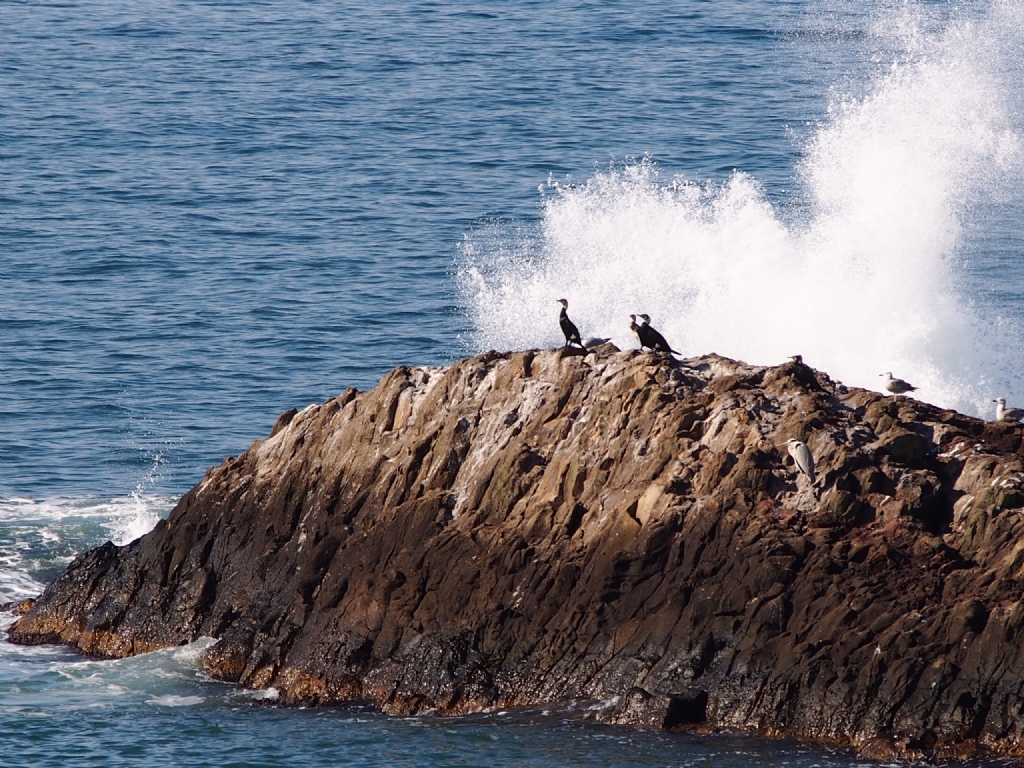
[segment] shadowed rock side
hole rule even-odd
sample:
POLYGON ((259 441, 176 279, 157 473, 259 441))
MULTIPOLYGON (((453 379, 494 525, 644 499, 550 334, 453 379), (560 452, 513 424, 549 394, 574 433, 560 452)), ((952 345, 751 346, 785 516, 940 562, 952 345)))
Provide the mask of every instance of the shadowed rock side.
POLYGON ((220 638, 206 659, 214 676, 254 687, 275 686, 285 703, 375 702, 387 712, 453 712, 571 700, 604 701, 603 720, 656 727, 726 727, 851 745, 869 755, 907 759, 955 757, 982 751, 1024 754, 1024 500, 1020 425, 984 422, 903 398, 843 387, 799 362, 759 369, 712 355, 681 363, 606 345, 588 357, 553 351, 487 354, 441 369, 396 369, 368 394, 350 390, 326 403, 282 415, 269 438, 207 473, 153 532, 124 548, 108 544, 79 557, 10 630, 16 643, 64 642, 103 656, 123 656, 208 636, 220 638), (806 441, 817 463, 817 486, 795 471, 785 446, 790 437, 806 441))

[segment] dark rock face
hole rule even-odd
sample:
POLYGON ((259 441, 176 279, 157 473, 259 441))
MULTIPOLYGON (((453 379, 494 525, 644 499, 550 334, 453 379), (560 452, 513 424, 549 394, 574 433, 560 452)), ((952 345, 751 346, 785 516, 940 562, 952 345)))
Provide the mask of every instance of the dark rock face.
POLYGON ((287 704, 371 700, 388 712, 462 712, 573 699, 605 701, 604 720, 655 727, 725 727, 850 745, 872 756, 913 759, 1024 752, 1024 474, 1020 425, 986 423, 911 400, 844 388, 799 362, 759 369, 712 355, 678 364, 661 355, 620 352, 607 345, 587 357, 551 351, 483 355, 443 369, 395 369, 371 393, 354 392, 279 419, 271 437, 209 472, 152 533, 123 548, 107 545, 78 557, 10 629, 14 642, 66 642, 94 655, 123 656, 214 635, 206 663, 215 676, 253 687, 275 686, 287 704), (815 456, 817 486, 795 471, 784 445, 791 436, 805 441, 815 456))

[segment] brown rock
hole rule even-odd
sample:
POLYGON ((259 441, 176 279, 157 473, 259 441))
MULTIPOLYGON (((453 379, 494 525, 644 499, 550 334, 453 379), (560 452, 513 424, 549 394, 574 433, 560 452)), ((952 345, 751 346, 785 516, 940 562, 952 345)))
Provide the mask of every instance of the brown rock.
POLYGON ((79 556, 9 630, 15 643, 64 642, 96 655, 123 656, 212 636, 220 638, 205 660, 213 675, 249 686, 276 686, 285 704, 374 700, 384 711, 453 713, 572 700, 601 700, 606 721, 665 728, 728 728, 850 745, 870 756, 913 760, 1024 752, 1024 473, 1019 425, 991 425, 914 401, 845 388, 799 362, 761 369, 713 355, 678 363, 665 356, 618 351, 607 345, 593 354, 565 355, 560 350, 481 355, 444 369, 397 368, 369 393, 348 392, 321 405, 282 415, 268 438, 209 472, 150 534, 123 548, 109 544, 79 556), (796 472, 784 448, 789 436, 805 440, 815 456, 818 480, 814 487, 796 472))

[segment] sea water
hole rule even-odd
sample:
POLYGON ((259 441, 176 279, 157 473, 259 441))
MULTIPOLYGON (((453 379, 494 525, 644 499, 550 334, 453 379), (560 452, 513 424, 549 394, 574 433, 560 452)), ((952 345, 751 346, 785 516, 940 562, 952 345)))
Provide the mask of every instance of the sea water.
MULTIPOLYGON (((684 355, 718 352, 758 364, 777 364, 794 353, 848 384, 878 388, 883 370, 913 382, 924 400, 990 416, 996 395, 1024 405, 1020 351, 1024 333, 1024 4, 1007 1, 803 0, 456 2, 48 2, 0 0, 0 603, 34 596, 78 553, 109 539, 123 544, 146 532, 212 466, 267 434, 279 411, 329 399, 351 385, 367 390, 395 364, 443 364, 473 352, 560 344, 556 299, 565 297, 581 330, 629 348, 628 314, 644 312, 684 355)), ((201 671, 204 642, 115 662, 87 659, 60 647, 0 645, 0 765, 420 766, 475 765, 853 766, 862 763, 842 752, 724 734, 706 737, 602 727, 566 711, 494 712, 463 718, 391 718, 360 708, 301 710, 274 707, 275 691, 246 691, 212 681, 201 671)))

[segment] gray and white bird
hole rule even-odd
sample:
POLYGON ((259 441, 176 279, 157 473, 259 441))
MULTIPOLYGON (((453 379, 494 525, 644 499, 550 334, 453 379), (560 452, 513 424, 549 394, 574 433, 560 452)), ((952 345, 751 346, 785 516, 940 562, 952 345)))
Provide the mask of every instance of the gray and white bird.
POLYGON ((787 439, 787 448, 788 452, 793 459, 798 470, 808 477, 809 481, 813 484, 815 480, 815 473, 813 456, 808 446, 803 442, 794 438, 787 439))
POLYGON ((886 377, 884 384, 885 389, 889 392, 895 395, 902 394, 909 392, 916 391, 916 387, 901 379, 894 378, 891 372, 886 372, 878 375, 886 377))
POLYGON ((1024 409, 1016 408, 1006 408, 1006 399, 1002 397, 993 400, 997 404, 996 411, 996 421, 1004 422, 1020 422, 1024 417, 1024 409))

